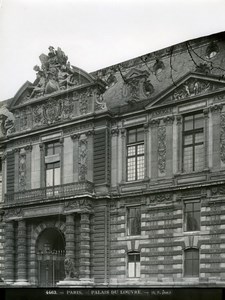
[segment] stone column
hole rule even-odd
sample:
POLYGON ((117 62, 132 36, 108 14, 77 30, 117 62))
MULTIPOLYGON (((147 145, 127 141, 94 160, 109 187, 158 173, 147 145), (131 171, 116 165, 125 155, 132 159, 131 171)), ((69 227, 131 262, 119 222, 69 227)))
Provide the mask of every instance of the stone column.
POLYGON ((5 282, 9 283, 13 283, 14 281, 15 276, 14 272, 15 268, 14 263, 15 263, 14 258, 15 245, 14 230, 14 224, 11 220, 10 222, 6 222, 5 227, 5 246, 4 250, 5 254, 5 271, 4 276, 5 282))
POLYGON ((26 284, 27 282, 27 254, 26 256, 27 248, 26 229, 26 224, 25 220, 19 220, 18 223, 18 231, 17 250, 17 283, 20 284, 26 284))
MULTIPOLYGON (((70 214, 66 215, 66 258, 70 260, 74 266, 75 258, 75 225, 74 216, 73 214, 70 214)), ((71 278, 70 277, 66 277, 65 280, 71 280, 71 278)))
POLYGON ((90 280, 90 220, 89 218, 90 214, 85 212, 86 213, 81 213, 80 226, 80 271, 79 269, 80 280, 90 280))

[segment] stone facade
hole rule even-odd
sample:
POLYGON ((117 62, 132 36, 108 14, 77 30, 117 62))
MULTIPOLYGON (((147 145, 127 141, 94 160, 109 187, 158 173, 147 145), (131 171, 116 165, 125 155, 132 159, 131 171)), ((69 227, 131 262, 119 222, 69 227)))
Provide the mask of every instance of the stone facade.
POLYGON ((70 66, 63 51, 49 46, 49 53, 40 55, 41 67, 35 66, 37 77, 34 83, 26 82, 13 98, 2 103, 0 110, 1 127, 0 132, 2 155, 2 189, 0 239, 0 273, 7 285, 34 286, 71 286, 75 287, 110 286, 224 286, 225 280, 225 152, 225 33, 215 35, 190 41, 127 61, 89 74, 76 67, 70 66))

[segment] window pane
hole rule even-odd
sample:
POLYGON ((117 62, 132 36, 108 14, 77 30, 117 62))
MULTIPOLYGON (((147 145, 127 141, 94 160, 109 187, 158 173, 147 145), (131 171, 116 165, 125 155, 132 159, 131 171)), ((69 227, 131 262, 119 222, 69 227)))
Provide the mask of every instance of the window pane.
POLYGON ((198 170, 202 170, 204 167, 204 145, 203 144, 195 146, 195 160, 194 162, 196 172, 198 170))
POLYGON ((193 116, 186 116, 184 119, 184 129, 185 131, 192 130, 193 130, 193 116))
POLYGON ((195 129, 203 128, 204 124, 203 122, 204 118, 203 120, 203 115, 201 114, 197 114, 195 115, 194 116, 194 125, 195 129))
POLYGON ((141 208, 139 207, 131 207, 133 208, 128 208, 128 215, 127 219, 128 223, 128 235, 140 235, 141 233, 141 208))
POLYGON ((46 144, 46 156, 53 155, 53 144, 52 143, 50 144, 46 144))
POLYGON ((135 180, 135 164, 136 160, 135 157, 133 158, 128 158, 127 163, 127 177, 128 181, 133 180, 135 180))
POLYGON ((189 172, 193 171, 193 148, 191 147, 185 147, 184 150, 184 157, 183 168, 185 172, 189 172))
POLYGON ((185 135, 184 140, 184 145, 192 145, 193 143, 193 135, 192 134, 190 135, 185 135))
POLYGON ((185 212, 184 211, 185 216, 185 230, 188 231, 195 231, 200 230, 200 202, 192 202, 188 203, 185 203, 185 208, 184 206, 185 212))
POLYGON ((47 169, 46 172, 46 186, 48 187, 49 186, 53 186, 53 169, 47 169))
POLYGON ((60 185, 60 168, 55 168, 54 171, 54 185, 60 185))
POLYGON ((144 156, 139 156, 141 157, 137 157, 137 179, 144 179, 144 156))
MULTIPOLYGON (((140 277, 140 262, 137 262, 136 265, 136 277, 140 277)), ((140 261, 140 257, 139 255, 139 259, 140 261)))
POLYGON ((130 146, 130 148, 129 146, 127 150, 128 152, 128 156, 134 156, 136 153, 135 149, 136 151, 136 147, 134 146, 130 146))
POLYGON ((138 145, 137 148, 137 154, 143 154, 144 152, 144 144, 140 144, 142 145, 138 145))
POLYGON ((143 128, 138 128, 137 131, 137 142, 144 141, 144 132, 143 128))
POLYGON ((136 129, 132 129, 134 130, 129 130, 128 133, 128 143, 132 143, 136 142, 136 129))
POLYGON ((54 154, 59 154, 60 152, 60 144, 61 143, 57 142, 55 143, 54 144, 54 154))
POLYGON ((195 143, 203 143, 204 139, 203 141, 203 132, 197 132, 199 133, 195 133, 195 143))
POLYGON ((135 263, 133 262, 129 262, 128 265, 128 276, 130 277, 134 277, 135 275, 135 263))
POLYGON ((196 249, 187 249, 184 254, 185 258, 184 265, 184 275, 187 276, 198 276, 199 274, 199 251, 196 249))

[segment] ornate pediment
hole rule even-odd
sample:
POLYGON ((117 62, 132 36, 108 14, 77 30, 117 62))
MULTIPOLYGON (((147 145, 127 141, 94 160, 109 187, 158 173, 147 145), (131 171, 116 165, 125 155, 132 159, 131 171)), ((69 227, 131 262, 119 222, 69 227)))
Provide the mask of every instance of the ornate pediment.
POLYGON ((25 83, 15 96, 11 106, 12 107, 31 102, 53 94, 61 93, 86 84, 90 84, 95 82, 94 78, 86 72, 76 67, 70 65, 68 58, 63 51, 59 47, 55 51, 54 47, 50 46, 48 55, 42 53, 39 57, 42 66, 35 65, 33 69, 36 73, 36 78, 33 83, 27 82, 25 83))
POLYGON ((215 92, 219 90, 225 89, 225 81, 220 78, 213 76, 205 75, 194 73, 190 73, 181 79, 177 82, 171 87, 165 91, 160 95, 156 97, 156 100, 146 107, 146 108, 169 103, 176 103, 182 100, 198 98, 200 96, 209 94, 215 92))

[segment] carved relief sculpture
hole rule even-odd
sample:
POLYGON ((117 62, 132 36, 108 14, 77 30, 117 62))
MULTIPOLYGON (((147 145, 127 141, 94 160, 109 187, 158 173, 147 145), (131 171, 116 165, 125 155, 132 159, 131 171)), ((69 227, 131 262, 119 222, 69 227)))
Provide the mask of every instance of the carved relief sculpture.
POLYGON ((211 91, 215 90, 215 86, 210 82, 202 80, 192 78, 188 80, 183 84, 183 85, 176 89, 175 90, 172 95, 171 100, 175 100, 176 101, 189 97, 194 96, 205 93, 211 91))
POLYGON ((166 126, 160 126, 158 129, 158 168, 160 172, 161 173, 165 173, 166 163, 166 126))
POLYGON ((23 150, 22 149, 19 155, 19 190, 22 191, 26 189, 26 152, 23 150))
POLYGON ((223 113, 222 112, 220 117, 221 121, 221 125, 220 140, 220 154, 221 160, 224 164, 225 162, 225 114, 223 113))
POLYGON ((79 142, 79 179, 80 181, 84 181, 86 179, 87 171, 87 138, 83 139, 80 139, 79 142))

